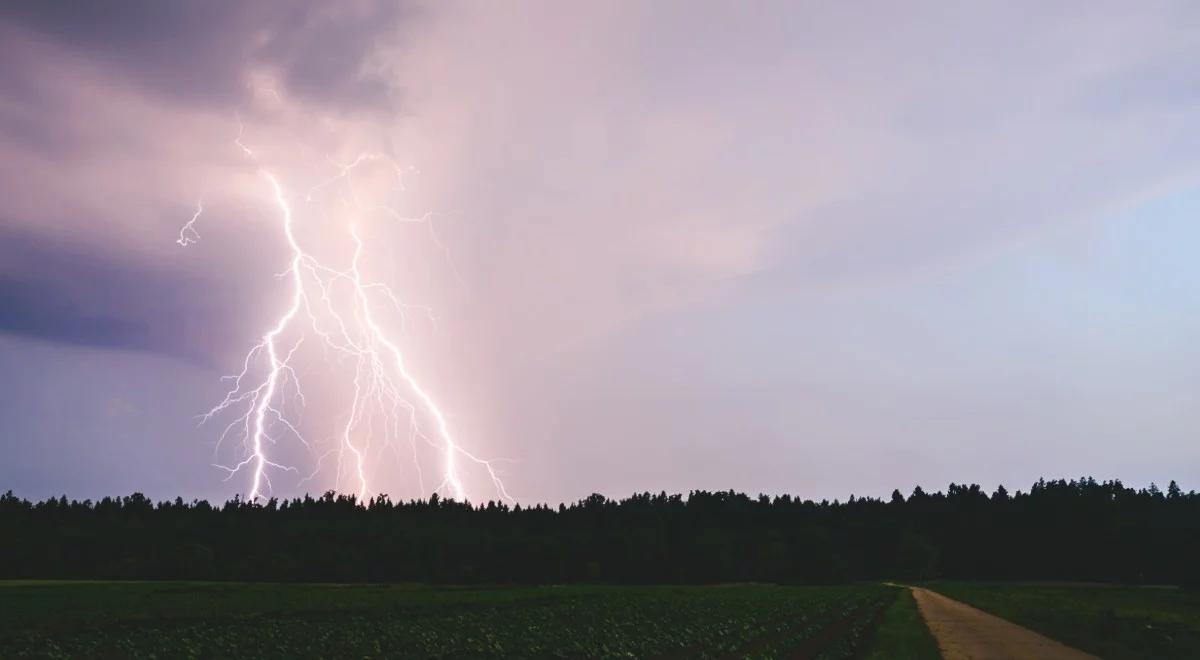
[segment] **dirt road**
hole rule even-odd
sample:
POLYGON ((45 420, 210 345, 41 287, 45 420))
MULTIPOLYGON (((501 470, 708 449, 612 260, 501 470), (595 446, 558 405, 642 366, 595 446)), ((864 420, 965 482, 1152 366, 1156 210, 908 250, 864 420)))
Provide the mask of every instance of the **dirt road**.
POLYGON ((1082 652, 1003 619, 931 591, 913 587, 912 591, 920 611, 946 660, 1098 660, 1095 656, 1082 652))

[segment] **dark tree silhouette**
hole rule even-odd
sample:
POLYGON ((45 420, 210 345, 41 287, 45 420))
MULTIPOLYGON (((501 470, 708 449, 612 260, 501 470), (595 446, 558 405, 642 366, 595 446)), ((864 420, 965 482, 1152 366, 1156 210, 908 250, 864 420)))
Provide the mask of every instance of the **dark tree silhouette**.
POLYGON ((745 581, 813 583, 884 579, 1025 579, 1197 583, 1200 548, 1200 497, 1172 483, 1166 492, 1086 479, 1036 482, 1027 494, 998 488, 990 497, 976 485, 951 484, 943 494, 915 489, 907 499, 897 490, 887 500, 853 497, 845 503, 694 490, 687 496, 643 493, 618 501, 595 494, 571 505, 516 507, 494 502, 476 506, 440 498, 397 503, 382 495, 362 505, 351 496, 333 495, 252 503, 236 498, 217 507, 203 501, 155 503, 141 495, 81 502, 58 498, 32 504, 9 493, 0 497, 0 578, 178 579, 302 581, 421 581, 467 583, 695 583, 745 581))

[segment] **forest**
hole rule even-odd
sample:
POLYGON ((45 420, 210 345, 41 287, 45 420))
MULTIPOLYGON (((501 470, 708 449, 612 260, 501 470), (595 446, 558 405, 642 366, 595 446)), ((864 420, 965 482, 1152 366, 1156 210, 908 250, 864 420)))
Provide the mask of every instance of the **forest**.
POLYGON ((894 492, 889 499, 851 497, 845 501, 812 501, 786 496, 750 496, 730 491, 693 491, 686 496, 644 493, 616 501, 596 494, 569 505, 511 506, 493 501, 479 506, 437 497, 396 503, 381 495, 364 503, 336 494, 256 503, 236 498, 221 505, 179 499, 156 503, 139 494, 96 501, 70 501, 63 497, 32 503, 9 492, 0 498, 0 579, 103 579, 469 583, 482 584, 697 584, 747 582, 818 584, 868 580, 1053 580, 1200 585, 1200 495, 1171 483, 1165 492, 1154 485, 1136 490, 1119 482, 1087 479, 1038 481, 1027 492, 985 491, 976 485, 950 485, 945 492, 894 492))

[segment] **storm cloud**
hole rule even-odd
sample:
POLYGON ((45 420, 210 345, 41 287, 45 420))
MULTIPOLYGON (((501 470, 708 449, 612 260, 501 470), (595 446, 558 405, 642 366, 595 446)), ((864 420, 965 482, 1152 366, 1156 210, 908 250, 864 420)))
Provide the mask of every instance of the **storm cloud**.
MULTIPOLYGON (((433 232, 371 217, 373 272, 437 311, 437 330, 413 337, 413 365, 447 404, 457 429, 486 455, 507 457, 511 490, 530 502, 642 489, 728 488, 834 497, 957 479, 1021 487, 1043 475, 1196 481, 1195 398, 1200 275, 1194 258, 1200 177, 1200 13, 1194 3, 799 3, 417 3, 175 3, 12 2, 0 9, 0 353, 36 390, 58 378, 99 384, 129 359, 125 392, 148 429, 171 429, 192 397, 198 412, 222 393, 220 382, 280 307, 278 274, 286 265, 276 207, 235 137, 281 172, 297 201, 356 152, 382 152, 409 167, 395 203, 410 215, 434 214, 433 232), (201 199, 200 243, 182 249, 174 239, 201 199), (157 413, 146 381, 179 388, 169 412, 157 413)), ((20 472, 34 495, 70 489, 73 478, 31 450, 13 447, 0 479, 20 472)), ((55 429, 62 449, 82 448, 103 409, 99 394, 55 429)), ((0 410, 22 437, 36 431, 42 409, 26 401, 0 410)), ((313 243, 337 252, 337 226, 314 211, 305 218, 313 243)), ((117 467, 103 486, 134 490, 142 473, 117 467)), ((170 445, 176 471, 192 451, 170 445)))
MULTIPOLYGON (((107 73, 121 76, 172 101, 225 106, 247 101, 250 92, 247 76, 260 69, 271 72, 290 92, 302 96, 308 102, 361 111, 366 106, 392 107, 398 102, 396 83, 383 68, 372 68, 369 60, 383 44, 383 40, 395 38, 401 22, 416 14, 403 2, 235 2, 181 3, 146 0, 108 4, 74 0, 49 2, 21 1, 6 3, 0 10, 0 18, 11 35, 14 31, 86 57, 107 73)), ((21 69, 23 59, 9 57, 5 69, 21 69)))

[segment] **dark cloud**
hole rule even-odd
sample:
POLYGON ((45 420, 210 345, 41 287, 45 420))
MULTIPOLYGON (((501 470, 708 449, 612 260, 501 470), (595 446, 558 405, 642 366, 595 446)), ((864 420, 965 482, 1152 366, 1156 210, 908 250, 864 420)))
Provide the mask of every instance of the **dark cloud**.
MULTIPOLYGON (((312 101, 340 107, 377 107, 391 102, 390 85, 380 73, 363 70, 364 59, 386 38, 394 36, 401 19, 411 14, 404 3, 246 2, 161 2, 149 0, 110 3, 69 0, 57 2, 17 1, 0 4, 0 24, 22 29, 85 56, 155 92, 189 102, 236 103, 246 92, 244 75, 249 67, 261 66, 276 70, 289 90, 312 101)), ((0 65, 0 85, 10 78, 2 69, 21 66, 21 62, 8 58, 8 65, 0 65)))
POLYGON ((83 314, 68 301, 71 296, 64 296, 54 283, 42 281, 23 281, 0 279, 0 329, 12 334, 71 344, 116 348, 137 349, 145 348, 151 344, 149 328, 146 324, 132 322, 110 316, 83 314))
POLYGON ((116 254, 88 251, 81 246, 50 237, 0 228, 0 320, 0 333, 81 346, 149 351, 203 362, 213 347, 200 330, 208 326, 200 316, 209 317, 217 311, 198 309, 193 292, 206 285, 179 273, 160 272, 121 261, 116 254))
MULTIPOLYGON (((90 153, 117 160, 134 152, 128 135, 163 133, 163 126, 97 126, 97 120, 70 92, 74 81, 104 90, 109 83, 133 88, 166 105, 202 105, 230 115, 248 102, 247 74, 262 69, 278 77, 280 90, 301 107, 344 114, 385 110, 395 101, 395 91, 382 72, 373 72, 365 65, 374 52, 397 34, 401 20, 412 14, 404 2, 270 2, 266 1, 162 2, 155 0, 102 3, 79 0, 49 2, 17 0, 0 4, 0 149, 9 148, 10 164, 31 156, 68 172, 90 153)), ((0 276, 0 332, 62 343, 146 351, 202 360, 220 346, 211 329, 229 326, 230 310, 246 303, 215 294, 229 288, 135 259, 111 236, 102 235, 94 245, 63 235, 49 234, 11 197, 0 206, 0 276)), ((17 177, 15 189, 38 190, 32 166, 17 177)), ((65 187, 56 193, 79 204, 90 192, 65 187)), ((93 221, 106 227, 117 223, 98 217, 93 221)), ((109 100, 80 95, 102 106, 109 100)), ((248 299, 253 294, 242 286, 238 293, 248 299)), ((148 150, 143 163, 159 155, 148 150)))

